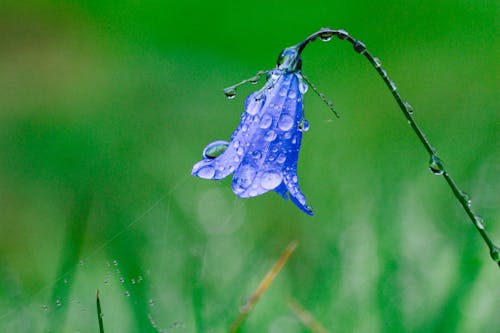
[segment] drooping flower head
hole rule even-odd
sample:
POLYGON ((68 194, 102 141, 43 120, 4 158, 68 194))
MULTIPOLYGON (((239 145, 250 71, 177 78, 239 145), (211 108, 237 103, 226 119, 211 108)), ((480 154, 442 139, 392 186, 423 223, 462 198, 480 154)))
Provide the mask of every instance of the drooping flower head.
MULTIPOLYGON (((208 179, 222 179, 233 173, 232 188, 235 194, 242 198, 254 197, 272 190, 278 193, 285 199, 289 199, 302 210, 308 214, 313 215, 312 208, 306 204, 306 199, 299 188, 297 173, 297 163, 303 132, 308 130, 308 123, 303 117, 303 102, 302 98, 308 87, 300 71, 302 63, 300 56, 299 45, 287 48, 281 52, 278 58, 277 66, 274 70, 267 72, 268 80, 262 89, 249 95, 245 102, 245 111, 241 116, 241 122, 231 137, 230 142, 222 141, 216 141, 209 144, 203 151, 203 160, 195 164, 192 171, 193 176, 208 179)), ((225 95, 234 95, 233 90, 228 90, 225 95)))

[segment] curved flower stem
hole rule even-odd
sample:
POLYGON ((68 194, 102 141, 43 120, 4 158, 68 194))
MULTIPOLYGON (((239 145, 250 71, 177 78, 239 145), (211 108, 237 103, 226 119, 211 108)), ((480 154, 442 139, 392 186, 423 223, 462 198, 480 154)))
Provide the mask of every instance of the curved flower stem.
POLYGON ((489 249, 491 258, 500 266, 500 248, 494 244, 488 235, 485 230, 483 219, 472 210, 471 200, 467 194, 461 190, 444 166, 444 164, 438 156, 436 151, 429 141, 424 133, 417 124, 413 116, 413 108, 409 103, 404 101, 400 95, 394 82, 389 79, 386 71, 382 67, 379 59, 373 56, 368 52, 364 43, 352 37, 344 30, 335 30, 324 28, 313 34, 296 46, 301 53, 307 44, 319 38, 324 41, 328 41, 334 36, 347 41, 352 44, 355 51, 365 56, 375 69, 386 84, 411 127, 419 139, 430 156, 430 169, 434 174, 443 176, 451 189, 453 193, 464 209, 470 220, 482 237, 489 249))

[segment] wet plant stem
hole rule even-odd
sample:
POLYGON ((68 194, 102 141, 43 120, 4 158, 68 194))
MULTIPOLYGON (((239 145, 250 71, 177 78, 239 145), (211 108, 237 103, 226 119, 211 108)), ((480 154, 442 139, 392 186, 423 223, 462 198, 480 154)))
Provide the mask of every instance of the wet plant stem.
POLYGON ((444 166, 444 164, 438 156, 436 151, 424 133, 417 124, 413 116, 413 107, 407 102, 403 101, 394 82, 389 79, 386 70, 384 70, 379 59, 373 56, 368 52, 364 43, 352 37, 345 30, 335 30, 324 28, 310 36, 297 46, 300 53, 304 49, 307 44, 319 38, 324 41, 328 41, 334 36, 342 40, 345 40, 352 44, 355 51, 360 54, 364 55, 372 65, 388 87, 402 112, 413 130, 430 156, 430 169, 434 174, 443 176, 453 193, 464 209, 470 220, 474 225, 488 247, 491 257, 497 264, 500 268, 500 248, 494 244, 488 235, 485 229, 483 219, 472 210, 471 200, 467 194, 461 190, 444 166))

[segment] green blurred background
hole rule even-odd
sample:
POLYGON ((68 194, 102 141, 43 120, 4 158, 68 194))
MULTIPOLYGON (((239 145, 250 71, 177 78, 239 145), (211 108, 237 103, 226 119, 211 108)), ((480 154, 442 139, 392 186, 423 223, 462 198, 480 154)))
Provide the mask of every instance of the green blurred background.
POLYGON ((2 1, 0 5, 0 332, 98 332, 94 293, 100 290, 106 332, 225 332, 237 316, 239 309, 289 242, 296 239, 300 246, 241 328, 245 332, 308 332, 286 305, 292 297, 332 332, 498 332, 500 300, 499 271, 473 227, 441 177, 432 176, 427 167, 427 157, 386 88, 366 60, 341 41, 311 44, 303 54, 303 71, 335 104, 342 117, 338 120, 312 91, 305 96, 305 109, 312 129, 304 135, 299 166, 300 186, 317 214, 312 219, 272 192, 254 199, 239 199, 231 192, 230 178, 217 183, 189 176, 207 142, 228 138, 237 125, 245 97, 255 86, 242 87, 236 99, 226 100, 221 90, 264 69, 272 68, 279 52, 324 26, 346 29, 380 58, 405 99, 413 103, 416 118, 458 182, 468 192, 493 238, 500 242, 500 167, 499 66, 499 2, 494 0, 354 1, 256 1, 244 3, 229 1, 2 1))

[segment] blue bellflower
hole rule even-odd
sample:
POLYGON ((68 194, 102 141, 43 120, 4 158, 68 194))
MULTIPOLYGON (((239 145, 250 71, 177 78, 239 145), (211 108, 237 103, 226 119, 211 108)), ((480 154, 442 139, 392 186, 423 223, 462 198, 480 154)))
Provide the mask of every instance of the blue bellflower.
POLYGON ((302 133, 308 129, 307 121, 303 117, 303 95, 307 90, 307 85, 301 73, 301 60, 298 45, 283 50, 278 58, 277 67, 268 73, 268 80, 262 89, 249 95, 245 102, 245 111, 241 116, 241 121, 236 131, 232 134, 230 142, 216 141, 208 145, 203 152, 203 159, 193 166, 192 175, 202 178, 219 180, 233 173, 232 188, 235 194, 242 198, 254 197, 273 190, 279 194, 285 199, 289 199, 303 211, 309 215, 313 215, 312 208, 306 204, 306 198, 302 193, 298 184, 297 169, 298 156, 301 144, 302 133))

